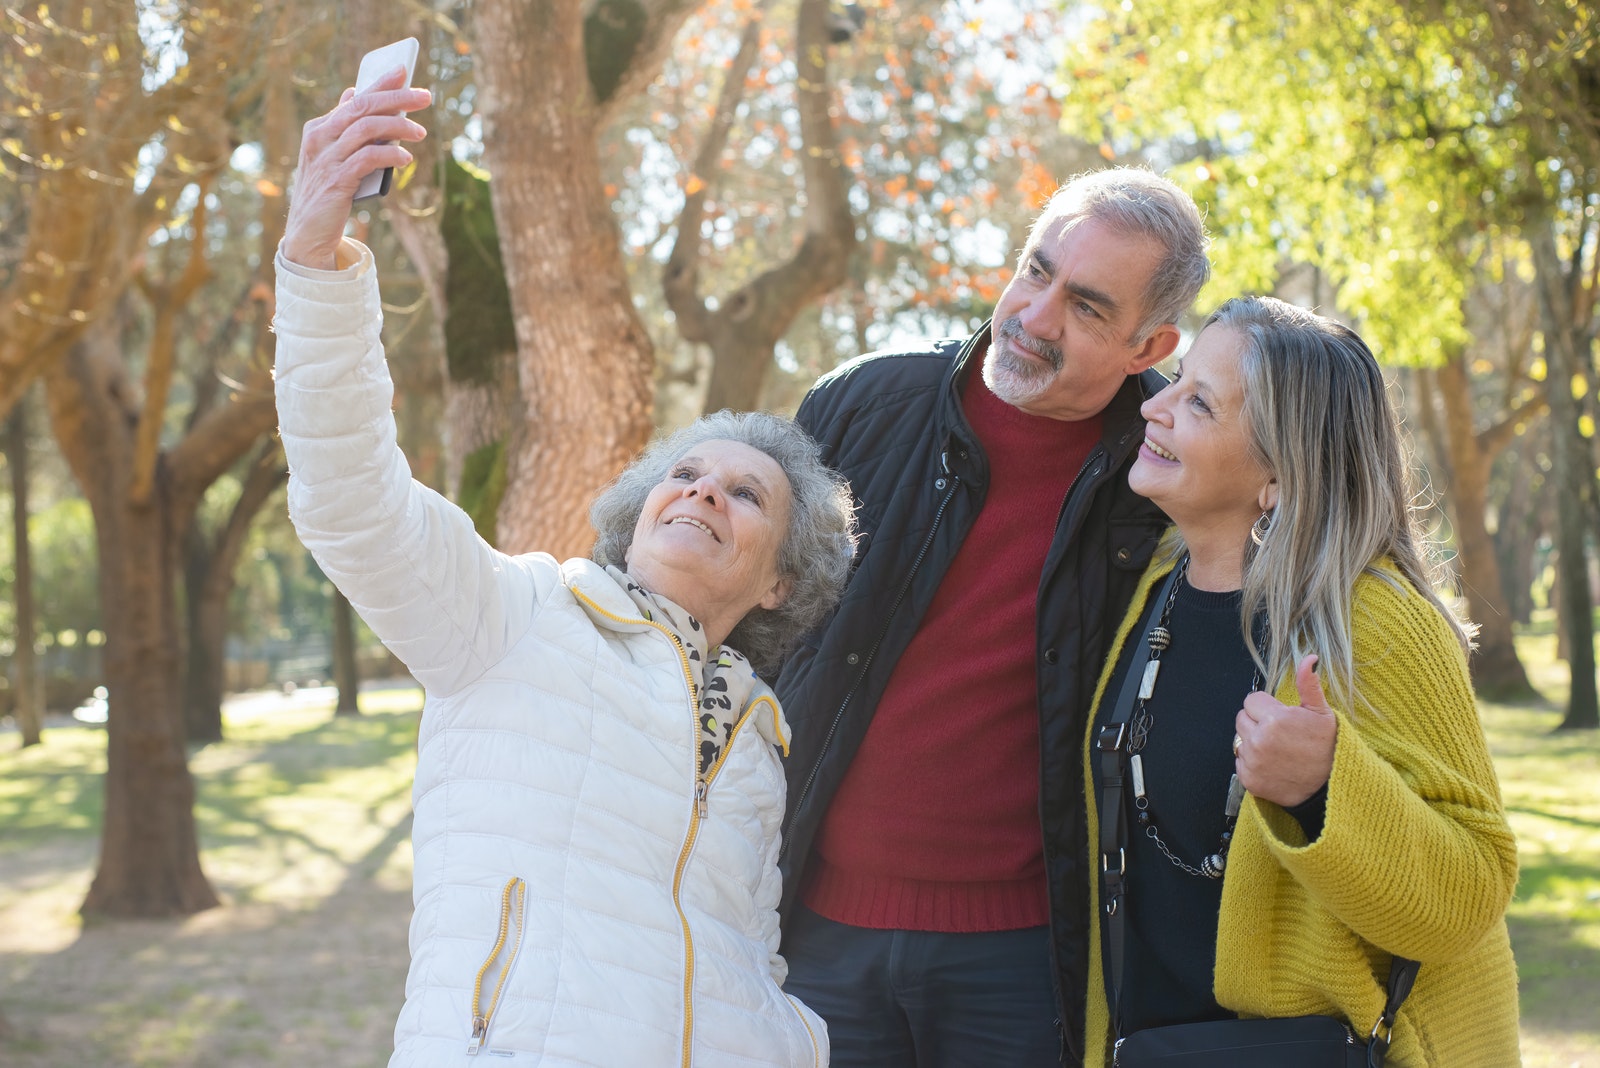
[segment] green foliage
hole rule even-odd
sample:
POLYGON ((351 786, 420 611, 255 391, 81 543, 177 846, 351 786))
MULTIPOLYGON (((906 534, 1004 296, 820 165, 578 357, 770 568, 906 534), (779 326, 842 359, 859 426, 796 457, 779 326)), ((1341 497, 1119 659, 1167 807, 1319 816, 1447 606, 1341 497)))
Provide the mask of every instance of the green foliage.
POLYGON ((445 210, 441 228, 450 260, 445 288, 447 309, 444 327, 447 366, 453 381, 491 385, 498 380, 498 369, 507 354, 516 352, 515 330, 487 177, 451 159, 445 165, 445 210))
POLYGON ((506 466, 503 440, 478 448, 463 459, 458 504, 471 517, 480 536, 491 544, 495 543, 497 531, 497 513, 506 488, 506 466))
POLYGON ((1091 25, 1065 61, 1068 118, 1121 152, 1151 145, 1204 206, 1216 240, 1217 278, 1203 300, 1211 305, 1238 291, 1270 291, 1287 262, 1315 263, 1338 284, 1340 309, 1358 317, 1379 355, 1391 363, 1429 363, 1467 343, 1462 311, 1472 268, 1487 252, 1484 236, 1493 224, 1518 222, 1531 199, 1542 199, 1519 132, 1520 94, 1459 42, 1491 32, 1485 17, 1465 6, 1445 5, 1433 18, 1413 20, 1404 9, 1380 2, 1238 5, 1216 0, 1158 0, 1130 5, 1091 25))
MULTIPOLYGON (((100 627, 96 537, 93 519, 88 503, 80 498, 68 498, 30 516, 29 529, 35 596, 36 628, 41 635, 71 630, 80 636, 100 627)), ((7 608, 8 631, 11 623, 9 602, 7 608)))

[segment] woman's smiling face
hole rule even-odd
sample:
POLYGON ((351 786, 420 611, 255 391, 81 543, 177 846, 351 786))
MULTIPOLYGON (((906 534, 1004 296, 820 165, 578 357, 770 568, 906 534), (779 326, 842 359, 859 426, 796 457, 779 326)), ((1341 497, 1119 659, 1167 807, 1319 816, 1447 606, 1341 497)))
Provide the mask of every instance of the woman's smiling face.
POLYGON ((636 524, 625 567, 630 576, 651 591, 674 601, 700 621, 715 645, 754 607, 775 608, 786 597, 790 583, 778 570, 778 554, 787 533, 792 503, 792 490, 782 467, 763 451, 730 440, 710 440, 696 445, 669 468, 665 479, 650 492, 636 524))
POLYGON ((1173 519, 1188 541, 1205 532, 1223 533, 1243 547, 1251 526, 1268 506, 1271 475, 1251 451, 1249 428, 1244 409, 1243 341, 1234 330, 1215 325, 1203 329, 1180 364, 1180 373, 1169 386, 1146 402, 1140 411, 1147 421, 1145 440, 1128 477, 1131 489, 1155 502, 1173 519))

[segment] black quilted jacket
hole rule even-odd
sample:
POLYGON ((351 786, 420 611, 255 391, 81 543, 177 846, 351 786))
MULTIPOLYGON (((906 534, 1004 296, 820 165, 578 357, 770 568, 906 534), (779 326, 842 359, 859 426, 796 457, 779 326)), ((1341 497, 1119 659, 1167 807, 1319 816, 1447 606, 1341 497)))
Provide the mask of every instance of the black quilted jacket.
MULTIPOLYGON (((835 616, 809 635, 783 667, 776 688, 793 731, 782 859, 785 889, 780 912, 787 928, 818 827, 867 730, 882 691, 985 499, 987 461, 960 408, 958 382, 980 362, 990 334, 987 323, 973 338, 936 342, 927 350, 868 354, 820 380, 801 405, 796 419, 822 444, 825 459, 850 479, 862 534, 851 579, 835 616)), ((1042 754, 1040 808, 1052 914, 1052 946, 1066 1057, 1081 1061, 1083 993, 1092 925, 1087 914, 1088 845, 1082 805, 1081 738, 1106 647, 1167 522, 1156 506, 1128 490, 1126 476, 1144 429, 1138 406, 1166 381, 1153 370, 1127 383, 1104 412, 1104 435, 1069 488, 1065 485, 1057 530, 1040 582, 1036 641, 1042 754)))

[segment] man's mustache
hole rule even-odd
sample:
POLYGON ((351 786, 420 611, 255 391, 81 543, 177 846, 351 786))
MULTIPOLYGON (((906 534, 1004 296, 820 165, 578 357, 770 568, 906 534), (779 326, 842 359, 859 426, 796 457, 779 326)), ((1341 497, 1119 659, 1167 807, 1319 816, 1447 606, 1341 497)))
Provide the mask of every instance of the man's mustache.
POLYGON ((1008 318, 1001 323, 998 330, 1001 337, 1015 344, 1048 363, 1053 371, 1058 372, 1063 368, 1064 356, 1059 346, 1042 341, 1031 336, 1024 329, 1018 316, 1008 318))

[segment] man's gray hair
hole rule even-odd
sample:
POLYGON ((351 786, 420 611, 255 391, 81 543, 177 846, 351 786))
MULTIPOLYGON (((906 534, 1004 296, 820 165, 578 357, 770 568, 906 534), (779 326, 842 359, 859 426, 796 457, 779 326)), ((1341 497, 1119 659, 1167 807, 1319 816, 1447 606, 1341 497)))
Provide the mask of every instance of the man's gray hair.
POLYGON ((1085 220, 1100 221, 1124 236, 1150 238, 1165 250, 1144 294, 1143 314, 1131 342, 1143 343, 1158 326, 1175 323, 1190 307, 1209 277, 1208 240, 1200 211, 1191 196, 1169 180, 1145 168, 1119 167, 1086 172, 1071 178, 1052 195, 1032 227, 1020 261, 1025 262, 1049 228, 1060 222, 1070 228, 1085 220))
POLYGON ((753 608, 733 629, 725 643, 745 655, 760 674, 770 676, 804 633, 823 620, 838 602, 848 576, 855 543, 853 506, 847 480, 821 462, 819 446, 792 420, 764 412, 735 413, 725 410, 705 417, 655 442, 596 497, 589 518, 599 537, 590 556, 598 563, 624 569, 635 529, 650 492, 665 479, 671 466, 695 446, 711 440, 729 440, 757 449, 774 460, 786 474, 792 494, 788 529, 778 552, 778 572, 793 584, 784 602, 775 609, 753 608))

